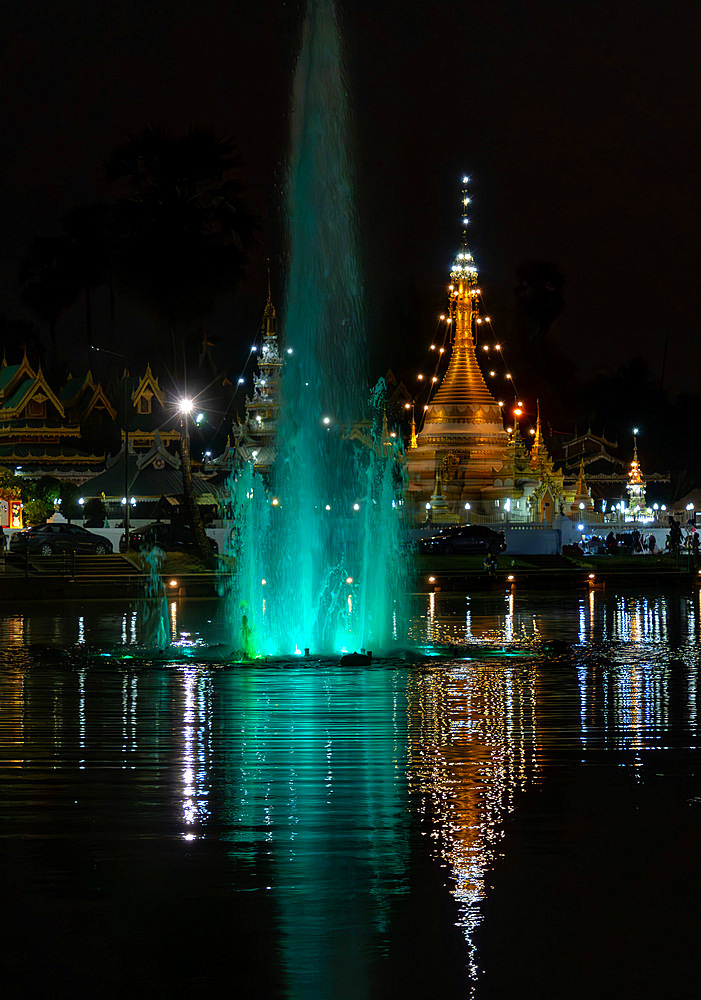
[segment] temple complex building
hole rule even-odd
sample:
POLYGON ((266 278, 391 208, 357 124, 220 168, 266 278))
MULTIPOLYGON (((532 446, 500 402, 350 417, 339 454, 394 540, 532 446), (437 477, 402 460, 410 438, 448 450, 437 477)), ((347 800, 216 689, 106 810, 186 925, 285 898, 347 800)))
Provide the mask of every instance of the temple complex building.
POLYGON ((52 386, 40 366, 33 368, 25 354, 18 364, 9 365, 4 357, 0 369, 0 464, 24 476, 54 476, 70 482, 81 483, 97 472, 105 459, 109 431, 117 414, 100 383, 95 381, 89 370, 84 377, 74 378, 71 374, 60 388, 52 386))
MULTIPOLYGON (((408 480, 406 499, 414 520, 453 524, 468 519, 549 522, 561 516, 598 522, 614 509, 641 517, 647 510, 637 456, 637 440, 630 474, 617 445, 591 433, 564 440, 557 451, 549 449, 541 423, 539 405, 529 450, 521 432, 522 402, 506 404, 492 396, 477 358, 476 332, 489 317, 480 317, 480 289, 474 260, 465 238, 450 272, 448 317, 443 317, 451 333, 447 369, 441 379, 436 371, 431 382, 436 386, 420 413, 415 411, 416 400, 402 404, 413 415, 406 453, 408 480)), ((656 474, 647 478, 661 484, 669 481, 669 475, 656 474)), ((431 346, 442 355, 446 347, 431 346)), ((489 344, 481 343, 487 353, 489 344)))
MULTIPOLYGON (((603 511, 622 504, 627 506, 629 495, 629 459, 621 446, 604 435, 597 435, 589 428, 586 432, 567 437, 562 434, 554 435, 553 455, 566 478, 570 480, 577 476, 580 469, 584 471, 594 510, 603 511)), ((665 496, 670 482, 670 474, 655 472, 646 474, 645 483, 654 487, 658 495, 665 496)), ((637 462, 637 435, 635 435, 633 460, 637 462)))
POLYGON ((276 328, 276 313, 268 287, 268 296, 263 315, 260 342, 256 346, 258 372, 253 375, 254 394, 245 398, 245 416, 243 420, 237 418, 233 425, 232 433, 233 441, 226 449, 234 463, 252 461, 257 471, 267 473, 275 458, 275 444, 280 404, 280 386, 283 364, 276 328))

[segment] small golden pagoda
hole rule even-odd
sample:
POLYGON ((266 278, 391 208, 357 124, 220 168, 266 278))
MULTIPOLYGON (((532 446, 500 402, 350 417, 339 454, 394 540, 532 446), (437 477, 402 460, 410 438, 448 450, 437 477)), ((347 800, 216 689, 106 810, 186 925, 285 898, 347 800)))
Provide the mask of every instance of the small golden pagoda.
POLYGON ((628 506, 625 515, 625 521, 650 521, 653 517, 653 511, 646 503, 646 482, 643 478, 637 452, 637 437, 638 429, 634 428, 633 434, 634 438, 634 454, 630 466, 626 488, 629 497, 628 506))
POLYGON ((449 302, 449 321, 452 333, 451 354, 448 368, 437 391, 425 408, 423 424, 407 453, 409 492, 417 506, 430 500, 438 469, 441 473, 445 502, 455 514, 468 501, 479 509, 483 502, 482 491, 492 486, 496 469, 501 467, 509 439, 504 427, 501 408, 488 389, 477 361, 475 346, 475 325, 479 311, 478 273, 463 230, 463 244, 450 271, 449 302))
POLYGON ((584 456, 581 456, 580 467, 577 481, 574 490, 574 494, 570 508, 571 513, 579 515, 584 510, 590 512, 593 510, 594 504, 589 487, 586 480, 584 464, 584 456))
POLYGON ((564 476, 561 470, 555 470, 555 464, 549 453, 543 436, 538 402, 535 434, 531 450, 530 463, 535 477, 538 481, 538 485, 529 498, 529 505, 531 509, 531 516, 538 521, 551 521, 562 513, 566 500, 564 490, 564 476))

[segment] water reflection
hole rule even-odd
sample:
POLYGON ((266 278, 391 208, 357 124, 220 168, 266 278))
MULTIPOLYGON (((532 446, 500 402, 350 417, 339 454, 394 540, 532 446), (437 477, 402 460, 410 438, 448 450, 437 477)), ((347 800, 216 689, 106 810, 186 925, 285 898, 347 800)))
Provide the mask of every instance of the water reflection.
POLYGON ((490 871, 498 850, 504 818, 515 808, 519 794, 536 775, 539 769, 536 716, 536 694, 537 674, 535 667, 492 663, 450 667, 410 678, 408 689, 409 711, 418 724, 410 728, 409 786, 416 792, 435 851, 445 864, 453 892, 457 900, 467 946, 472 995, 478 978, 479 964, 474 945, 474 933, 480 921, 481 905, 487 892, 490 871))
POLYGON ((358 992, 349 995, 368 996, 374 953, 387 928, 393 900, 405 890, 407 861, 406 760, 406 710, 403 672, 296 670, 288 674, 249 670, 245 677, 230 675, 224 681, 227 703, 219 702, 218 734, 227 736, 221 766, 222 817, 235 854, 251 860, 264 855, 269 882, 264 888, 275 892, 290 991, 292 997, 337 995, 339 981, 353 982, 358 992))
POLYGON ((455 647, 457 653, 462 646, 469 652, 471 646, 510 643, 532 645, 557 638, 579 646, 615 643, 618 656, 628 654, 644 658, 658 652, 677 650, 690 652, 701 637, 701 589, 691 594, 681 591, 651 594, 628 594, 592 588, 587 591, 560 595, 521 592, 516 589, 500 594, 463 595, 432 593, 417 601, 409 635, 413 642, 455 647))
MULTIPOLYGON (((197 919, 206 923, 214 899, 260 938, 284 984, 277 997, 390 997, 399 965, 417 971, 422 957, 404 955, 384 981, 379 971, 411 924, 420 940, 427 935, 436 911, 413 901, 417 885, 427 878, 426 858, 438 861, 462 941, 455 962, 472 984, 459 995, 480 998, 480 978, 486 967, 478 946, 495 874, 526 804, 536 810, 534 791, 571 782, 576 774, 613 765, 637 787, 648 787, 698 746, 698 652, 701 603, 697 594, 633 595, 592 591, 568 596, 503 594, 464 598, 432 593, 420 602, 412 629, 417 640, 455 646, 454 657, 347 670, 335 664, 296 663, 292 666, 140 665, 84 656, 98 636, 109 645, 133 644, 138 636, 135 608, 102 611, 88 606, 8 614, 0 622, 6 662, 0 673, 0 779, 7 794, 1 819, 6 843, 32 842, 60 830, 65 840, 34 860, 39 894, 56 895, 55 871, 80 903, 95 885, 93 868, 84 876, 64 851, 67 838, 80 856, 93 837, 99 859, 113 858, 116 872, 126 871, 125 844, 133 845, 132 868, 153 844, 177 896, 188 865, 198 876, 187 905, 198 899, 197 919), (480 655, 480 649, 514 642, 537 654, 525 659, 480 655), (35 651, 26 645, 63 634, 70 656, 35 651), (563 641, 552 656, 542 643, 563 641), (460 660, 462 650, 478 658, 460 660)), ((172 633, 189 641, 217 639, 216 608, 201 602, 171 601, 168 608, 172 633)), ((143 899, 135 877, 125 915, 134 921, 143 899)), ((120 875, 99 884, 112 905, 120 875)), ((418 987, 406 997, 430 996, 430 988, 418 987)), ((246 968, 250 956, 238 951, 236 965, 246 968)), ((514 903, 527 911, 528 898, 514 903)))
POLYGON ((193 666, 181 672, 182 686, 182 802, 183 838, 193 841, 211 816, 209 803, 213 753, 212 738, 213 709, 212 704, 212 678, 193 666))

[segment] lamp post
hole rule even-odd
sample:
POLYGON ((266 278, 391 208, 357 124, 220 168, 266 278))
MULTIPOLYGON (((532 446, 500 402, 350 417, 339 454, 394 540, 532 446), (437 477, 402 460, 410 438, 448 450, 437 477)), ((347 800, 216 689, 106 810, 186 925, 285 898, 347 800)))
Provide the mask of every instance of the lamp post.
POLYGON ((194 493, 192 477, 190 454, 189 417, 195 407, 192 399, 188 397, 181 397, 178 401, 178 410, 181 415, 181 454, 183 485, 186 504, 188 508, 195 539, 202 558, 206 560, 211 556, 209 544, 194 493))
MULTIPOLYGON (((126 552, 130 552, 130 486, 128 464, 129 431, 128 410, 128 390, 125 367, 125 375, 123 379, 123 393, 124 453, 124 477, 125 487, 124 494, 125 500, 124 525, 126 552)), ((91 345, 91 349, 101 353, 105 353, 122 358, 126 363, 127 357, 121 353, 91 345)))

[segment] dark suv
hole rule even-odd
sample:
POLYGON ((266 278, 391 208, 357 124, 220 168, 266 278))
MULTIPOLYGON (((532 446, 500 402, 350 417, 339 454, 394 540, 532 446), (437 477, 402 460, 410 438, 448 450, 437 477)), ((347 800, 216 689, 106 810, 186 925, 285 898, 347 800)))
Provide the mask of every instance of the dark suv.
POLYGON ((92 554, 101 555, 113 552, 113 544, 108 538, 96 534, 80 526, 68 523, 52 523, 48 522, 27 528, 14 534, 10 539, 9 548, 11 552, 25 552, 47 556, 57 553, 74 552, 78 554, 92 554))
POLYGON ((446 554, 459 553, 471 553, 490 552, 494 554, 498 554, 506 550, 506 544, 503 532, 497 532, 485 525, 476 524, 471 525, 441 528, 436 535, 420 540, 419 547, 421 552, 446 554))
MULTIPOLYGON (((193 529, 187 525, 175 525, 168 523, 155 522, 130 531, 130 547, 134 552, 158 547, 165 551, 178 551, 197 552, 197 546, 193 529)), ((213 554, 218 554, 218 546, 215 540, 207 537, 213 554)), ((122 553, 126 551, 126 539, 124 534, 120 537, 119 549, 122 553)))

